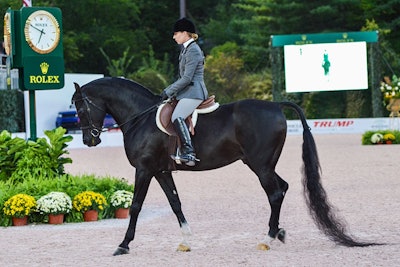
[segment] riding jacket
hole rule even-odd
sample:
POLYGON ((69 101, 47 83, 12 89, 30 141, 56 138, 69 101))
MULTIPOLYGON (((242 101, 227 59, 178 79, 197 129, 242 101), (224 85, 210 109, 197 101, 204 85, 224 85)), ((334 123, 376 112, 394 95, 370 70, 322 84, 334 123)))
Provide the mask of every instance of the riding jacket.
POLYGON ((205 100, 208 96, 208 92, 205 85, 204 80, 204 55, 198 44, 194 41, 193 41, 187 45, 187 47, 182 50, 179 57, 179 79, 172 84, 167 87, 164 91, 168 97, 174 97, 178 100, 185 98, 200 99, 205 100))

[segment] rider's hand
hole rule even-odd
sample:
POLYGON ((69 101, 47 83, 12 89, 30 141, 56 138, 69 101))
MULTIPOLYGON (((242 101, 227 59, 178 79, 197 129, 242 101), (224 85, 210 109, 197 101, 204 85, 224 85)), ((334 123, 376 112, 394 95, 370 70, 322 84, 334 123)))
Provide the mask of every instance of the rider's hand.
POLYGON ((161 96, 161 100, 163 101, 168 99, 169 98, 165 91, 164 91, 159 95, 161 96))

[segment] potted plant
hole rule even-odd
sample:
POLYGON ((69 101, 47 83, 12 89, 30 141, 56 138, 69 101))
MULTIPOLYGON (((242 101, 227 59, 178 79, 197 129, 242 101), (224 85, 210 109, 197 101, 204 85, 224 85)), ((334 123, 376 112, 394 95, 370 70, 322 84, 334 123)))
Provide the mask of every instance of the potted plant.
POLYGON ((398 117, 400 113, 399 114, 400 108, 400 79, 395 75, 393 75, 391 80, 388 76, 384 77, 383 81, 381 83, 380 89, 383 95, 383 103, 386 107, 388 111, 391 111, 390 117, 398 117))
POLYGON ((87 221, 96 221, 98 217, 98 213, 99 211, 103 211, 105 207, 107 204, 107 202, 105 198, 102 194, 96 192, 90 191, 85 191, 76 195, 73 200, 73 206, 76 211, 84 213, 83 214, 84 220, 87 221))
POLYGON ((72 208, 72 201, 70 197, 66 193, 62 192, 51 192, 41 197, 37 201, 37 205, 36 210, 41 214, 48 215, 50 225, 51 224, 62 224, 64 220, 64 214, 71 212, 72 208))
POLYGON ((375 131, 366 131, 362 136, 362 144, 365 145, 386 144, 399 144, 400 142, 400 131, 396 130, 379 130, 375 131))
POLYGON ((111 195, 110 202, 111 206, 115 209, 115 217, 118 218, 127 218, 129 214, 129 208, 132 202, 133 196, 133 192, 128 191, 124 190, 117 190, 111 195))
POLYGON ((13 196, 8 199, 4 204, 3 211, 5 215, 12 217, 12 221, 14 226, 25 225, 27 224, 28 216, 33 212, 36 205, 36 201, 34 197, 29 195, 20 193, 13 196))

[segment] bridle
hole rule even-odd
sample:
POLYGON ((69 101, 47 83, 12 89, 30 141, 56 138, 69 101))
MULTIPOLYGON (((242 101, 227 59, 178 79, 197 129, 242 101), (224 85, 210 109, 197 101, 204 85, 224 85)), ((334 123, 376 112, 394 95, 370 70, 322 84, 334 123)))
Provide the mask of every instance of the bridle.
POLYGON ((90 134, 95 138, 99 137, 101 132, 106 131, 108 129, 104 129, 101 124, 100 128, 93 123, 90 112, 91 112, 91 110, 90 105, 105 113, 107 112, 104 110, 87 97, 85 93, 81 91, 82 98, 80 99, 74 100, 74 102, 81 101, 83 101, 86 108, 86 112, 85 113, 87 117, 89 124, 85 126, 80 125, 81 130, 91 129, 90 130, 90 134))
MULTIPOLYGON (((107 113, 107 112, 87 97, 85 93, 81 91, 82 98, 74 100, 74 102, 81 101, 83 101, 86 107, 86 114, 89 124, 85 126, 80 125, 81 130, 83 130, 90 129, 90 133, 92 137, 96 138, 100 136, 101 132, 106 132, 108 128, 99 127, 94 124, 91 117, 90 112, 91 111, 90 106, 91 105, 99 110, 105 112, 103 113, 107 113)), ((138 121, 138 119, 147 113, 158 108, 165 101, 161 101, 153 105, 136 115, 130 118, 126 121, 125 122, 118 125, 118 127, 120 127, 126 124, 131 121, 136 120, 135 125, 138 121)), ((128 130, 134 126, 133 124, 128 130)))

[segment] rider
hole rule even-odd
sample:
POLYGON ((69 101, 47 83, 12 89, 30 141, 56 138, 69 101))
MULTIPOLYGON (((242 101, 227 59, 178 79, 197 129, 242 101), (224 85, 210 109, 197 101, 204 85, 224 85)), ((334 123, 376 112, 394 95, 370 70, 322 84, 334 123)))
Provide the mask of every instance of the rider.
MULTIPOLYGON (((181 18, 175 22, 173 29, 173 38, 178 45, 183 45, 179 58, 179 79, 167 87, 161 94, 163 100, 174 97, 179 101, 172 115, 171 120, 181 142, 181 153, 179 160, 189 166, 194 166, 197 159, 191 140, 190 133, 186 124, 185 120, 199 105, 203 101, 209 96, 204 81, 204 55, 198 44, 195 42, 198 38, 193 22, 186 18, 181 18)), ((178 156, 170 156, 176 160, 178 156)))

